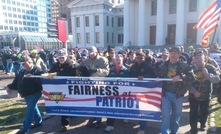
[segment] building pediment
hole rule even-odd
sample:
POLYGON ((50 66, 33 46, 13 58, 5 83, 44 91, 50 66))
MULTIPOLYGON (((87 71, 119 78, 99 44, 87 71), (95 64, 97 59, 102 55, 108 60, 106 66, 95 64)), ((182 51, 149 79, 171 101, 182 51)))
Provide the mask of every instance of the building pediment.
POLYGON ((66 6, 68 6, 68 8, 79 7, 88 6, 92 5, 103 4, 107 2, 100 0, 74 0, 74 1, 70 3, 66 6))

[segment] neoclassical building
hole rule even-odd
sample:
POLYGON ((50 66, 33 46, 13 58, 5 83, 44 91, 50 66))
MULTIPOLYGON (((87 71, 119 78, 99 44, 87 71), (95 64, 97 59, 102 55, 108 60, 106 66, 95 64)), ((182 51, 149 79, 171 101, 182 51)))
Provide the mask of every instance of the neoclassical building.
MULTIPOLYGON (((179 45, 188 44, 199 44, 202 38, 203 30, 201 29, 193 29, 193 26, 197 23, 199 16, 214 0, 75 0, 67 5, 71 10, 72 30, 74 46, 82 47, 86 47, 92 45, 100 47, 104 47, 108 45, 117 46, 161 46, 169 44, 179 45)), ((221 38, 221 31, 219 28, 214 40, 220 42, 221 38)))

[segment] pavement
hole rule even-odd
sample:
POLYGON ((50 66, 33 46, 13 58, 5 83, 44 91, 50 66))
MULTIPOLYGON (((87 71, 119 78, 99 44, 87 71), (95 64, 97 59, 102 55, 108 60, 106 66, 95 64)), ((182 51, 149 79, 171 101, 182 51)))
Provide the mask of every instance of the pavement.
MULTIPOLYGON (((103 134, 106 125, 105 120, 106 122, 106 118, 102 118, 102 127, 99 129, 92 128, 88 128, 85 126, 89 118, 85 117, 76 117, 74 116, 70 118, 70 126, 69 130, 65 132, 61 132, 59 131, 61 127, 60 120, 60 116, 53 116, 43 115, 44 120, 43 122, 43 126, 30 130, 29 134, 58 134, 62 133, 67 134, 103 134)), ((129 120, 129 122, 125 123, 123 119, 119 119, 115 121, 114 130, 109 133, 114 134, 136 134, 138 130, 139 126, 139 121, 129 120)), ((189 106, 187 94, 186 93, 183 105, 183 112, 182 117, 180 121, 180 126, 178 134, 190 134, 189 129, 190 131, 189 120, 189 106)), ((6 100, 8 99, 21 100, 23 99, 18 97, 16 98, 8 98, 7 92, 4 88, 7 84, 11 83, 14 77, 13 75, 7 75, 0 71, 0 99, 4 99, 6 100)), ((161 123, 159 122, 147 122, 147 127, 145 131, 145 134, 160 134, 160 127, 161 123)), ((210 121, 210 134, 215 134, 216 128, 213 120, 212 123, 210 121)), ((44 106, 44 101, 42 98, 39 102, 40 106, 44 106)), ((15 134, 19 129, 19 128, 15 130, 14 130, 8 134, 15 134)), ((208 131, 200 132, 200 130, 198 134, 206 134, 207 132, 208 131)), ((215 116, 213 115, 212 114, 211 119, 215 116)))

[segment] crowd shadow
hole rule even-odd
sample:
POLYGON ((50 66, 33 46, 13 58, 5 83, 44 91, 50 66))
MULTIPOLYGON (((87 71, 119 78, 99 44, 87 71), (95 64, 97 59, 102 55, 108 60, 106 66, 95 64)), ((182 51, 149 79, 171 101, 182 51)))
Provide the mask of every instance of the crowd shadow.
MULTIPOLYGON (((86 127, 86 122, 87 124, 88 118, 86 117, 71 117, 70 120, 70 127, 68 131, 62 132, 59 131, 61 127, 61 123, 59 122, 61 117, 59 116, 54 116, 53 119, 47 120, 46 119, 43 123, 43 126, 32 130, 31 129, 30 133, 36 133, 36 132, 45 134, 48 133, 53 133, 58 134, 56 133, 69 134, 104 134, 105 132, 104 130, 106 126, 106 118, 103 118, 101 127, 98 129, 97 129, 93 127, 86 127)), ((131 120, 130 119, 128 123, 126 123, 121 119, 116 119, 114 126, 114 130, 109 133, 114 134, 136 134, 139 128, 139 121, 131 120)), ((147 134, 156 134, 160 133, 160 130, 157 128, 149 127, 147 122, 147 127, 145 131, 146 133, 147 134)))

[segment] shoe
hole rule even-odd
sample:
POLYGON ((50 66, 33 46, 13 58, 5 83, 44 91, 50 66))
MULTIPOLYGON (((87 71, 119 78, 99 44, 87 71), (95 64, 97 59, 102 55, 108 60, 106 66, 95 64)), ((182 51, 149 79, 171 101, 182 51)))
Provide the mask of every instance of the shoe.
POLYGON ((60 132, 63 132, 68 130, 69 126, 69 125, 65 126, 62 126, 60 132))
POLYGON ((42 126, 42 123, 38 124, 32 124, 30 128, 31 129, 32 129, 42 126))
POLYGON ((101 126, 101 122, 96 122, 95 127, 97 129, 99 129, 101 126))
POLYGON ((89 120, 87 124, 86 123, 86 127, 92 127, 93 125, 93 121, 89 120))
POLYGON ((115 128, 112 126, 108 126, 105 128, 105 132, 109 132, 113 130, 115 128))
POLYGON ((203 124, 200 128, 200 131, 205 131, 206 130, 206 126, 204 125, 203 124))
POLYGON ((21 130, 20 129, 17 133, 16 131, 16 134, 25 134, 27 133, 21 130))
POLYGON ((144 130, 140 130, 136 133, 139 134, 145 134, 145 131, 144 130))

